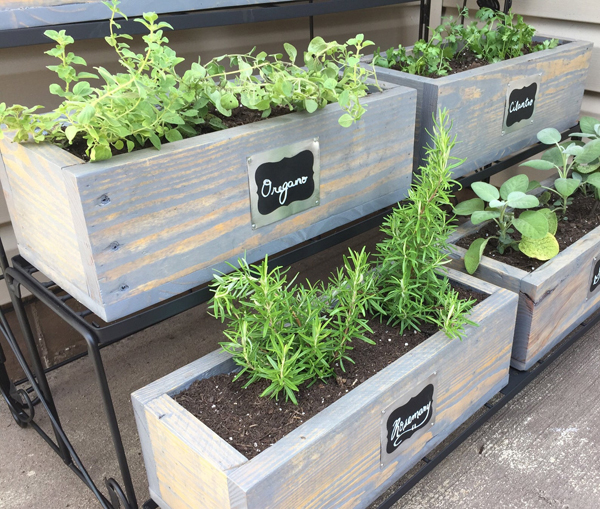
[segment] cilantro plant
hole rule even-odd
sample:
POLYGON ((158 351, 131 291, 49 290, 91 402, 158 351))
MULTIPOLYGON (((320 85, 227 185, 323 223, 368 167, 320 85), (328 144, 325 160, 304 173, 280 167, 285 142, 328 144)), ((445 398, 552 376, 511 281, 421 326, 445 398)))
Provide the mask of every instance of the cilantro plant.
POLYGON ((585 176, 585 183, 596 188, 600 188, 600 174, 594 173, 600 166, 600 139, 594 139, 584 143, 580 141, 571 141, 561 142, 561 135, 559 131, 553 128, 546 128, 539 132, 537 136, 540 142, 546 145, 554 145, 554 147, 544 152, 541 159, 528 161, 521 165, 541 170, 552 170, 557 171, 559 176, 554 182, 554 188, 546 187, 549 192, 557 195, 558 200, 553 203, 563 219, 567 219, 567 208, 572 202, 572 196, 580 186, 585 176))
MULTIPOLYGON (((524 21, 522 17, 511 12, 507 14, 483 7, 476 14, 476 20, 464 25, 452 17, 443 18, 441 25, 433 29, 430 41, 420 40, 415 43, 412 52, 407 52, 405 47, 391 48, 382 55, 379 48, 375 51, 373 63, 378 66, 399 69, 405 72, 422 76, 445 76, 451 71, 450 62, 461 58, 468 49, 477 57, 491 63, 521 56, 527 52, 553 48, 558 45, 558 41, 554 39, 537 44, 532 41, 536 30, 524 21), (479 26, 482 21, 484 26, 479 26)), ((468 17, 468 8, 459 12, 460 17, 468 17)))
POLYGON ((60 63, 49 67, 62 82, 50 85, 50 92, 62 98, 62 104, 51 113, 39 114, 41 106, 27 107, 0 103, 0 123, 17 132, 13 141, 48 141, 65 147, 79 137, 85 142, 87 156, 93 161, 111 158, 113 151, 132 150, 150 143, 158 149, 165 140, 171 142, 197 134, 200 125, 207 124, 214 129, 225 128, 221 117, 227 117, 240 105, 262 112, 262 117, 268 117, 273 107, 280 106, 293 110, 304 110, 311 112, 337 101, 344 112, 340 119, 341 126, 348 126, 360 118, 365 111, 359 100, 367 94, 367 79, 375 76, 374 72, 360 67, 361 50, 372 44, 360 34, 343 44, 325 41, 319 37, 312 40, 300 63, 296 63, 297 51, 291 44, 285 44, 287 60, 280 54, 268 55, 264 52, 220 56, 203 65, 198 61, 181 76, 175 69, 183 61, 169 46, 163 30, 172 28, 167 22, 158 22, 156 13, 146 13, 136 21, 144 25, 149 32, 142 37, 146 47, 142 53, 133 52, 129 45, 130 35, 117 33, 120 27, 115 18, 122 15, 118 0, 103 3, 112 11, 106 42, 113 48, 124 71, 113 75, 102 67, 94 68, 94 72, 78 71, 87 62, 67 49, 75 41, 63 31, 48 30, 44 34, 57 43, 48 53, 60 63), (231 69, 227 71, 221 61, 229 62, 231 69), (94 87, 89 80, 100 80, 94 87))
POLYGON ((526 175, 516 175, 503 183, 499 190, 493 185, 483 182, 474 182, 471 187, 478 197, 460 203, 453 209, 456 215, 470 216, 473 224, 477 225, 492 219, 497 227, 497 235, 475 239, 471 244, 464 257, 465 269, 472 275, 478 267, 488 242, 494 238, 497 242, 497 251, 502 254, 509 248, 520 251, 530 258, 547 260, 559 253, 559 246, 555 237, 557 222, 556 214, 548 209, 534 210, 526 210, 539 207, 540 203, 538 197, 525 193, 540 186, 537 181, 530 182, 526 175), (521 235, 521 239, 518 243, 512 236, 516 229, 521 235), (522 210, 518 216, 515 211, 522 210))
POLYGON ((325 379, 334 375, 334 366, 337 362, 344 370, 344 361, 353 362, 349 356, 352 340, 358 339, 374 344, 364 335, 371 330, 364 315, 367 300, 375 294, 375 279, 364 249, 360 252, 350 251, 349 257, 344 257, 343 267, 332 275, 328 284, 295 284, 295 278, 288 282, 286 271, 278 268, 269 271, 267 258, 258 266, 249 266, 245 260, 240 260, 240 267, 231 273, 218 276, 212 286, 215 292, 210 310, 215 317, 228 323, 224 333, 228 340, 221 344, 222 348, 233 355, 234 361, 242 368, 235 378, 247 376, 246 386, 262 378, 270 383, 261 395, 277 398, 280 393, 297 404, 296 393, 303 384, 310 385, 320 379, 325 379))
POLYGON ((464 162, 449 155, 456 142, 450 136, 451 125, 446 111, 441 111, 433 129, 433 146, 428 148, 426 166, 422 168, 410 190, 407 201, 400 204, 384 222, 382 230, 387 236, 377 247, 380 268, 377 285, 379 289, 377 296, 369 301, 372 311, 386 317, 389 323, 399 326, 401 331, 410 328, 418 329, 423 322, 437 325, 451 338, 463 338, 465 324, 473 324, 466 317, 474 302, 462 300, 440 271, 449 260, 447 254, 447 239, 456 228, 450 221, 445 209, 450 203, 452 184, 451 171, 464 162))

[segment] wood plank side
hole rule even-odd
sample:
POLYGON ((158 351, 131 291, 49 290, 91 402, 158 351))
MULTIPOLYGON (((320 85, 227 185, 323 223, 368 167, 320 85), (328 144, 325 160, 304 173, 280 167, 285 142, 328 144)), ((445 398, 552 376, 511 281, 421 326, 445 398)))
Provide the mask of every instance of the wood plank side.
MULTIPOLYGON (((415 98, 415 91, 397 87, 366 98, 367 114, 353 127, 345 129, 338 126, 339 106, 331 105, 313 115, 295 114, 167 145, 160 151, 142 151, 144 158, 132 154, 72 171, 78 184, 104 305, 122 316, 212 279, 215 270, 227 270, 226 260, 233 262, 246 251, 248 259, 253 261, 296 244, 405 197, 411 180, 415 98), (321 157, 321 199, 318 206, 258 230, 251 229, 246 158, 258 152, 319 136, 321 157), (105 194, 111 201, 105 205, 100 202, 105 194)), ((116 317, 107 311, 108 319, 116 317)))
POLYGON ((0 142, 0 149, 5 167, 8 192, 10 196, 8 202, 12 223, 17 225, 16 232, 20 253, 51 279, 65 279, 68 283, 63 288, 81 293, 87 293, 86 279, 70 208, 68 192, 63 181, 62 165, 80 161, 70 155, 64 156, 61 150, 54 147, 12 143, 7 137, 0 142))
MULTIPOLYGON (((155 473, 158 486, 151 485, 151 489, 159 494, 161 499, 172 509, 196 509, 201 507, 208 509, 220 509, 233 508, 230 502, 229 490, 235 488, 228 479, 226 471, 247 462, 246 458, 168 396, 164 395, 150 402, 145 408, 148 438, 151 447, 155 473)), ((235 500, 241 500, 238 494, 235 500)))
POLYGON ((600 290, 589 293, 595 266, 600 257, 600 227, 598 227, 546 264, 523 279, 521 293, 522 304, 519 309, 519 318, 515 336, 515 352, 513 356, 521 363, 522 369, 528 369, 577 326, 600 307, 600 290))
POLYGON ((481 406, 507 382, 513 331, 507 324, 514 323, 517 295, 505 290, 499 290, 476 308, 471 316, 480 326, 468 330, 468 338, 461 342, 448 340, 443 334, 436 335, 406 355, 249 462, 231 472, 230 478, 248 494, 248 506, 260 508, 344 508, 365 507, 481 406), (437 418, 431 431, 418 438, 406 452, 385 468, 380 469, 380 439, 381 411, 398 398, 407 389, 427 378, 435 370, 437 374, 437 418))

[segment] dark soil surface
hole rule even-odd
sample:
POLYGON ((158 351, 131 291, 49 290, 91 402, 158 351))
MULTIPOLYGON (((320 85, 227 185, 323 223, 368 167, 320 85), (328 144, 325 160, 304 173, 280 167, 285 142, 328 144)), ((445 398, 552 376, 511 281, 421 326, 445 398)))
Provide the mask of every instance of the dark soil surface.
MULTIPOLYGON (((212 115, 221 119, 227 128, 253 123, 263 120, 261 111, 252 110, 243 106, 233 109, 231 117, 226 117, 216 111, 211 112, 212 115)), ((85 161, 90 161, 86 153, 87 143, 85 139, 78 135, 73 141, 72 145, 67 145, 62 148, 85 161)), ((287 107, 278 106, 273 108, 268 118, 272 118, 292 113, 287 107)), ((219 130, 207 123, 196 126, 197 135, 205 134, 219 130)), ((149 140, 142 146, 136 146, 133 151, 149 148, 153 146, 149 140)), ((121 150, 117 150, 112 146, 112 156, 128 152, 125 147, 121 150)), ((162 138, 160 143, 169 143, 166 139, 162 138)))
MULTIPOLYGON (((600 203, 592 197, 586 197, 579 193, 574 196, 574 203, 568 207, 567 212, 568 221, 563 220, 559 221, 556 235, 561 251, 563 250, 600 225, 600 203)), ((487 244, 484 255, 529 272, 533 271, 546 262, 529 258, 522 253, 509 249, 502 255, 496 250, 498 242, 494 239, 487 244)), ((483 236, 491 236, 496 235, 495 223, 484 226, 478 233, 461 239, 456 244, 461 247, 468 249, 472 241, 483 236)), ((515 240, 521 239, 517 231, 514 235, 515 240)))
MULTIPOLYGON (((278 401, 267 397, 258 397, 269 383, 257 382, 244 389, 242 380, 232 381, 234 375, 220 375, 196 382, 189 388, 176 396, 175 400, 236 449, 250 459, 289 433, 322 410, 437 332, 432 326, 422 327, 422 332, 406 331, 401 337, 396 329, 377 320, 370 320, 369 324, 375 333, 367 335, 377 343, 372 345, 359 340, 355 341, 350 356, 357 364, 345 363, 345 372, 338 367, 335 372, 337 376, 328 383, 318 382, 297 394, 298 405, 286 401, 282 394, 278 401)), ((475 298, 479 303, 488 296, 456 286, 462 298, 475 298)))

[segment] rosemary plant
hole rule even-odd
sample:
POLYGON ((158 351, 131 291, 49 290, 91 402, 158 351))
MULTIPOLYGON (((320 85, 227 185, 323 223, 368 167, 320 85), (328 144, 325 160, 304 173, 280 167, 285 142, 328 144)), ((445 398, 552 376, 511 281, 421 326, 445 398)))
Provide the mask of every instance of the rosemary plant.
POLYGON ((450 206, 451 190, 454 181, 450 178, 452 170, 464 162, 449 155, 456 141, 450 137, 451 124, 445 110, 440 112, 433 129, 433 147, 427 147, 427 165, 421 168, 409 193, 408 200, 396 208, 383 224, 382 230, 387 236, 377 247, 380 268, 378 284, 380 289, 379 298, 370 300, 371 310, 386 317, 389 323, 400 326, 401 332, 408 328, 419 329, 422 322, 438 325, 450 338, 463 338, 465 324, 473 324, 466 317, 474 302, 461 300, 446 278, 440 276, 440 270, 449 260, 447 254, 447 239, 456 227, 452 224, 445 208, 450 206))
POLYGON ((360 252, 350 251, 349 257, 344 257, 343 267, 332 275, 328 284, 295 284, 295 278, 288 282, 286 271, 279 268, 269 270, 267 257, 260 265, 252 266, 240 259, 238 270, 217 276, 212 286, 215 292, 210 310, 215 317, 228 323, 224 333, 228 341, 221 343, 222 348, 233 355, 234 360, 241 368, 235 379, 244 375, 248 377, 245 386, 263 378, 270 383, 261 395, 276 397, 282 392, 297 405, 295 394, 303 384, 331 377, 337 362, 343 370, 345 361, 352 362, 349 356, 353 339, 374 343, 364 335, 371 330, 364 315, 367 299, 375 294, 374 277, 367 259, 368 255, 364 249, 360 252))

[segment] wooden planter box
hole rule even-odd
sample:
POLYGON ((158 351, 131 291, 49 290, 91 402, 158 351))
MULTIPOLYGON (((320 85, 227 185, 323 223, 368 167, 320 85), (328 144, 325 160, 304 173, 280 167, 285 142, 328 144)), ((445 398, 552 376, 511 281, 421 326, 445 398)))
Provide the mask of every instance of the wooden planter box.
POLYGON ((160 151, 146 149, 90 164, 52 145, 16 144, 5 138, 0 144, 0 176, 21 255, 104 320, 112 321, 211 280, 215 270, 227 270, 226 260, 235 263, 245 252, 250 262, 287 248, 403 199, 411 183, 415 120, 416 94, 412 89, 382 83, 384 89, 363 99, 368 111, 353 127, 343 128, 337 123, 342 111, 336 103, 312 114, 296 113, 164 145, 160 151), (251 212, 248 162, 264 153, 314 141, 319 153, 320 185, 315 206, 268 225, 254 228, 251 212))
MULTIPOLYGON (((531 273, 485 256, 473 276, 520 294, 511 363, 514 368, 527 371, 532 366, 584 320, 600 307, 600 275, 600 227, 597 227, 566 249, 531 273), (598 278, 594 287, 594 277, 598 278)), ((453 244, 450 256, 454 259, 448 266, 465 272, 463 257, 466 250, 453 244)), ((469 221, 457 229, 449 241, 454 242, 479 230, 483 225, 474 225, 469 221)))
POLYGON ((490 399, 507 383, 517 301, 516 294, 451 270, 450 279, 490 295, 486 300, 474 308, 471 317, 480 326, 467 328, 467 337, 462 341, 449 339, 442 333, 436 334, 287 435, 271 447, 249 460, 173 400, 172 396, 189 387, 194 381, 235 370, 235 366, 229 355, 216 351, 135 392, 132 397, 152 498, 162 509, 289 508, 363 508, 367 506, 490 399), (404 442, 391 459, 382 453, 388 416, 395 416, 394 410, 427 388, 429 383, 433 385, 432 407, 433 415, 430 421, 418 421, 423 427, 404 442))
POLYGON ((453 124, 452 134, 457 135, 458 142, 451 154, 459 158, 466 158, 466 162, 455 171, 454 178, 464 175, 537 142, 536 133, 545 127, 554 127, 561 131, 576 125, 579 117, 593 43, 578 41, 562 41, 562 45, 550 50, 546 50, 437 79, 422 77, 390 69, 376 67, 377 75, 382 80, 414 88, 418 91, 417 108, 417 129, 415 139, 415 170, 422 165, 426 146, 432 143, 427 131, 432 132, 432 116, 441 108, 448 108, 453 124), (539 80, 533 116, 506 129, 504 125, 505 106, 511 91, 522 88, 529 79, 539 80))

